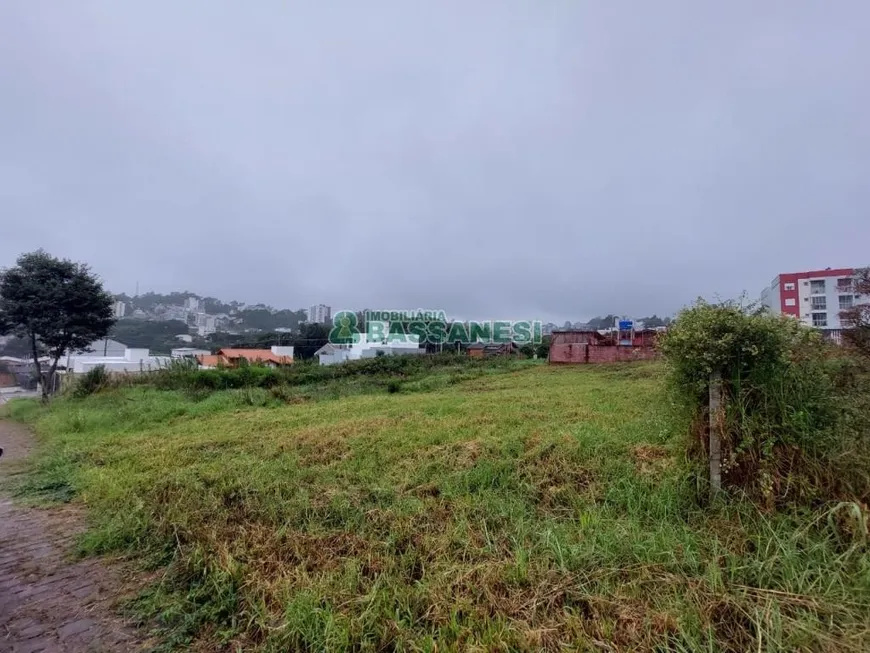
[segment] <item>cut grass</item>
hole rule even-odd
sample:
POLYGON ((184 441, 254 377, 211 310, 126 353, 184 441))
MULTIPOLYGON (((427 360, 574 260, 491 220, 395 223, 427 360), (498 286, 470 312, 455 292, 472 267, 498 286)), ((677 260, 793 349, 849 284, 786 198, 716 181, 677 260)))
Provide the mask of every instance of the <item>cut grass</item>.
POLYGON ((399 391, 359 394, 354 389, 308 387, 306 401, 286 403, 263 390, 249 400, 240 389, 198 396, 140 386, 97 394, 85 400, 61 400, 47 408, 30 401, 10 404, 14 416, 34 423, 42 445, 21 492, 29 497, 74 498, 87 504, 93 525, 80 544, 86 554, 125 550, 165 573, 133 607, 142 617, 157 618, 169 646, 213 649, 229 643, 247 650, 556 650, 560 649, 777 651, 784 650, 861 651, 870 648, 870 564, 866 550, 840 546, 825 530, 825 520, 809 513, 761 514, 743 503, 700 509, 682 451, 683 435, 672 433, 660 400, 660 367, 656 364, 605 368, 527 366, 465 379, 462 371, 446 370, 403 382, 399 391))

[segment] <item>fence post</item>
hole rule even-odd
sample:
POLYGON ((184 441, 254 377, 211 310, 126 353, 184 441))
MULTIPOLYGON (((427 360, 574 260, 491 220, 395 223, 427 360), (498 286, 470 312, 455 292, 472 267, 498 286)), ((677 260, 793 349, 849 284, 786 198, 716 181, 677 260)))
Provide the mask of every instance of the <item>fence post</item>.
POLYGON ((711 374, 709 388, 709 469, 711 496, 716 496, 721 490, 721 435, 722 385, 721 372, 717 370, 711 374))

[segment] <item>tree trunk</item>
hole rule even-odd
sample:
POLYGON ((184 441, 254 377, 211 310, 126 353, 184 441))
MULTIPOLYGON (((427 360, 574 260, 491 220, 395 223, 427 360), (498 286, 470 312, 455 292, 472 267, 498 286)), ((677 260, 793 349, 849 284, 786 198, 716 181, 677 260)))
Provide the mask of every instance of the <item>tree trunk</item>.
POLYGON ((52 364, 48 373, 47 381, 50 386, 50 393, 54 394, 56 389, 56 385, 55 380, 56 372, 59 362, 59 356, 54 359, 52 364))
POLYGON ((722 383, 721 374, 718 370, 711 374, 709 388, 709 471, 711 494, 711 498, 719 494, 721 490, 721 439, 722 383))
POLYGON ((42 376, 41 363, 40 365, 35 333, 31 332, 30 336, 32 352, 36 374, 41 389, 43 402, 48 401, 48 395, 46 385, 42 376))

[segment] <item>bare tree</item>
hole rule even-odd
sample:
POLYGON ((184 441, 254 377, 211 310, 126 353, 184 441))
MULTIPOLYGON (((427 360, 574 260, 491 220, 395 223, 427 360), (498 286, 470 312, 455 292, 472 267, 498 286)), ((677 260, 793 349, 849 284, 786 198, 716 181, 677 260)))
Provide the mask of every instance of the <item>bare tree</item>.
POLYGON ((856 270, 854 288, 856 299, 852 308, 840 312, 841 323, 847 328, 843 334, 844 340, 855 347, 865 355, 870 357, 870 266, 856 270))

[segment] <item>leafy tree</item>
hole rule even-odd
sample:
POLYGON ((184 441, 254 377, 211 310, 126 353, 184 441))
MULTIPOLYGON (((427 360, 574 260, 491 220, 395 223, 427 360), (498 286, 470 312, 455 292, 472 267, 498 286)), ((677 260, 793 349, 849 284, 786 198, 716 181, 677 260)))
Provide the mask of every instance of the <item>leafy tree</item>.
POLYGON ((543 336, 541 343, 537 344, 535 350, 537 354, 539 359, 547 359, 549 354, 550 344, 551 346, 552 336, 543 336))
POLYGON ((267 308, 248 308, 238 312, 237 316, 244 328, 255 329, 265 331, 273 331, 279 328, 297 329, 300 323, 305 320, 305 312, 302 310, 293 311, 288 309, 277 311, 267 308))
POLYGON ((228 333, 226 332, 218 331, 207 335, 204 339, 204 346, 215 352, 219 349, 233 346, 237 344, 241 336, 228 333))
POLYGON ((613 328, 618 318, 616 315, 610 314, 603 317, 598 316, 592 319, 588 323, 590 328, 595 330, 613 328))
POLYGON ((112 296, 104 290, 100 281, 90 270, 87 265, 53 257, 41 250, 19 256, 16 266, 0 272, 0 333, 10 333, 28 340, 38 376, 42 381, 43 399, 47 400, 59 361, 65 352, 83 350, 93 341, 106 336, 114 323, 112 296), (46 350, 52 363, 44 380, 39 359, 40 346, 46 350))
POLYGON ((128 301, 134 309, 139 309, 147 311, 153 311, 158 305, 171 306, 182 306, 188 298, 198 296, 187 290, 183 292, 173 292, 169 294, 161 294, 149 292, 139 295, 133 298, 119 297, 119 301, 128 301))
MULTIPOLYGON (((26 357, 31 354, 30 346, 27 340, 23 338, 13 337, 12 336, 6 344, 0 347, 0 355, 22 358, 26 357)), ((2 332, 2 326, 0 326, 0 332, 2 332)))
POLYGON ((300 332, 293 341, 294 351, 294 358, 303 359, 308 359, 313 357, 315 352, 328 342, 331 325, 325 324, 313 324, 307 323, 301 325, 300 332))
POLYGON ((207 345, 214 351, 223 348, 268 348, 272 346, 294 346, 294 359, 302 360, 312 358, 317 350, 327 343, 331 325, 306 323, 300 326, 298 333, 276 332, 257 333, 241 335, 236 335, 218 332, 210 335, 207 340, 207 345))
POLYGON ((214 315, 219 314, 229 314, 234 308, 231 304, 227 304, 216 298, 210 297, 203 298, 204 309, 206 313, 214 315))
POLYGON ((177 339, 176 335, 188 333, 188 328, 185 323, 177 320, 169 320, 161 321, 132 318, 125 318, 117 321, 110 333, 111 337, 132 348, 147 348, 154 353, 168 354, 174 347, 187 346, 177 339))
POLYGON ((654 314, 652 315, 654 316, 641 318, 639 321, 642 322, 645 328, 653 328, 662 327, 666 326, 666 321, 654 314))

